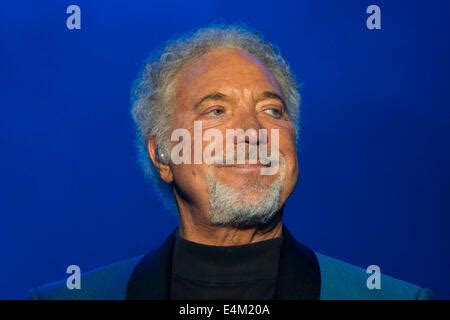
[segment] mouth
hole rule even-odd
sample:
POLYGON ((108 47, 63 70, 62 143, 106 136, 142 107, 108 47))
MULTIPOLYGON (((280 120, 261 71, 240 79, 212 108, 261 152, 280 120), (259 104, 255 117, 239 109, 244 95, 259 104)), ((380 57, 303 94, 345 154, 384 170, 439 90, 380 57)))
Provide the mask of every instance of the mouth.
POLYGON ((258 171, 263 168, 268 167, 270 167, 270 163, 268 164, 264 164, 257 162, 259 163, 253 164, 248 163, 240 164, 218 164, 214 165, 218 168, 223 169, 232 169, 247 172, 258 171))

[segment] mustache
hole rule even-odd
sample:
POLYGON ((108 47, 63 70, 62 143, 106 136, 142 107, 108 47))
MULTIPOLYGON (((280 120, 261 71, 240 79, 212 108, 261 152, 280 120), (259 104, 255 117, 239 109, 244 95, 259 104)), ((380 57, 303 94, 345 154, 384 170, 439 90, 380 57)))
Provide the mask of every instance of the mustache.
POLYGON ((241 164, 246 164, 248 163, 253 164, 257 164, 268 165, 280 162, 276 159, 280 157, 279 153, 274 154, 270 154, 254 152, 247 150, 243 152, 237 152, 234 150, 228 152, 224 154, 220 152, 211 156, 208 160, 213 164, 224 164, 228 163, 241 164))

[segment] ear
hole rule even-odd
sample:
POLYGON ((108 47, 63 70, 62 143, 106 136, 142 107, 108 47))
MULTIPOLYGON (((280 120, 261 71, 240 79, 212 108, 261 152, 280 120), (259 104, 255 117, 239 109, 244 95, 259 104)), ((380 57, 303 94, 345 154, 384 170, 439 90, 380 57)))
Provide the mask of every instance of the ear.
POLYGON ((173 174, 169 164, 165 164, 158 161, 158 157, 156 155, 156 147, 157 145, 156 140, 154 136, 153 136, 148 139, 148 142, 147 147, 149 156, 152 162, 159 174, 162 180, 170 185, 173 181, 173 174))

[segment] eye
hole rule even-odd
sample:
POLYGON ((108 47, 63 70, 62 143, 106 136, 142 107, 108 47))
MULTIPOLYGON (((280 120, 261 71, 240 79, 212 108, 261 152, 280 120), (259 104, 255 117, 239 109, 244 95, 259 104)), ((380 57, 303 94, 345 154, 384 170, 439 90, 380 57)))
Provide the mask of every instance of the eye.
POLYGON ((205 112, 205 114, 210 115, 214 117, 218 117, 224 114, 225 114, 225 110, 221 107, 213 107, 205 112))
POLYGON ((282 111, 278 108, 268 108, 263 111, 273 117, 277 118, 281 118, 282 114, 282 111))

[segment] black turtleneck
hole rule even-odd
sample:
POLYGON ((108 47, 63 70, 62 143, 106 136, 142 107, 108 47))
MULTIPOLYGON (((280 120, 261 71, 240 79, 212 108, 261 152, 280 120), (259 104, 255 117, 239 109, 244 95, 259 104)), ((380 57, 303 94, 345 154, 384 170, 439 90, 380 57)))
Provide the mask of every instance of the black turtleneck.
POLYGON ((176 300, 192 300, 196 299, 219 300, 238 300, 243 299, 254 300, 273 299, 275 293, 281 244, 283 237, 263 241, 240 246, 213 246, 195 243, 184 239, 177 232, 173 256, 171 288, 170 298, 176 300))

